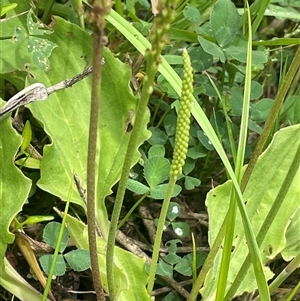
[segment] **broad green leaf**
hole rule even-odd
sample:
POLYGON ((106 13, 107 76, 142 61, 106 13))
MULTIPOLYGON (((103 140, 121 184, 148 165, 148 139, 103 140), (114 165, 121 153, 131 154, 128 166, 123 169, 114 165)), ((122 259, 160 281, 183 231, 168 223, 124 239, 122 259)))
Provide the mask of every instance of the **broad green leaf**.
POLYGON ((49 71, 50 68, 49 63, 49 58, 53 50, 57 45, 47 39, 44 35, 53 33, 42 23, 38 19, 33 21, 34 15, 31 9, 27 16, 27 28, 29 33, 28 42, 28 52, 32 53, 33 59, 33 63, 40 68, 44 70, 49 71))
MULTIPOLYGON (((30 190, 31 181, 23 175, 21 171, 14 165, 14 158, 21 143, 21 136, 16 133, 12 126, 11 121, 9 116, 0 119, 0 201, 0 210, 1 214, 0 223, 0 258, 3 259, 7 245, 13 242, 15 236, 8 230, 13 219, 22 209, 23 205, 27 199, 28 194, 30 190)), ((1 107, 4 103, 0 98, 1 107)))
MULTIPOLYGON (((7 290, 13 292, 14 288, 13 283, 20 283, 21 278, 18 274, 11 270, 10 264, 4 260, 7 245, 12 243, 14 239, 14 235, 9 230, 10 225, 14 217, 21 211, 24 204, 30 191, 31 181, 23 175, 21 171, 14 165, 14 158, 21 143, 21 138, 12 127, 11 121, 9 117, 0 118, 0 201, 0 210, 1 214, 0 219, 0 259, 2 263, 0 266, 0 285, 4 287, 7 290)), ((29 285, 23 281, 23 283, 19 285, 25 288, 24 294, 27 294, 31 289, 29 285)), ((0 98, 1 107, 4 103, 0 98)), ((17 292, 16 295, 21 296, 17 292)), ((34 292, 32 296, 36 296, 34 292)))
POLYGON ((215 37, 217 41, 219 46, 222 48, 229 44, 233 40, 237 33, 239 29, 240 17, 236 8, 233 3, 229 0, 219 0, 215 5, 212 11, 210 21, 211 26, 215 37))
MULTIPOLYGON (((148 276, 145 270, 145 259, 140 258, 133 254, 118 247, 115 247, 114 271, 116 288, 117 290, 117 296, 116 301, 141 301, 139 300, 147 301, 154 300, 147 294, 146 287, 148 276)), ((87 226, 73 217, 69 216, 67 218, 67 226, 72 240, 75 244, 77 248, 88 250, 89 248, 87 232, 87 226)), ((105 291, 107 291, 106 268, 106 243, 102 238, 98 237, 97 241, 98 257, 102 281, 105 291)))
MULTIPOLYGON (((31 105, 35 117, 41 121, 50 137, 52 143, 45 147, 43 160, 41 168, 41 179, 38 184, 43 189, 55 195, 66 201, 69 186, 73 179, 73 172, 77 173, 85 190, 86 186, 86 158, 91 79, 89 78, 64 91, 54 94, 45 102, 31 105)), ((102 221, 103 234, 107 233, 107 218, 104 203, 105 196, 111 193, 110 187, 118 181, 130 134, 126 133, 126 122, 130 108, 135 110, 136 100, 129 89, 130 72, 129 68, 119 62, 106 49, 105 53, 106 61, 104 68, 102 98, 102 105, 103 111, 99 125, 100 130, 98 147, 100 151, 102 160, 98 172, 98 200, 97 207, 98 219, 102 221)), ((9 40, 1 40, 0 49, 1 58, 3 62, 3 72, 9 72, 17 69, 25 71, 28 75, 29 81, 38 81, 43 83, 48 87, 82 72, 86 66, 92 62, 92 44, 91 37, 75 25, 58 18, 54 22, 53 34, 47 36, 48 40, 58 45, 50 59, 50 64, 55 68, 47 74, 35 67, 31 56, 28 52, 26 43, 19 44, 9 40), (16 56, 11 56, 12 51, 25 54, 16 60, 16 56), (65 57, 66 53, 70 54, 66 61, 65 57)), ((6 32, 1 30, 2 34, 9 32, 13 33, 17 25, 25 31, 26 17, 22 16, 13 22, 5 22, 6 32)), ((71 201, 86 207, 74 185, 71 201)), ((147 120, 145 120, 145 129, 141 130, 140 143, 149 137, 146 127, 147 120)), ((139 155, 137 151, 133 163, 137 161, 139 155)), ((24 11, 30 7, 19 6, 24 11)))
MULTIPOLYGON (((71 87, 53 94, 44 102, 31 103, 30 107, 34 115, 43 125, 51 140, 51 144, 44 146, 44 154, 41 164, 41 178, 37 185, 42 189, 63 199, 67 200, 68 188, 73 180, 73 171, 77 174, 81 182, 82 187, 86 190, 86 177, 87 149, 90 107, 91 76, 71 87)), ((111 188, 119 179, 124 158, 130 134, 126 132, 128 116, 131 110, 135 111, 136 101, 129 88, 130 74, 129 68, 113 57, 108 50, 104 49, 105 63, 103 67, 98 143, 99 155, 97 159, 97 198, 96 211, 102 233, 106 237, 108 230, 108 219, 104 203, 105 197, 111 193, 111 188)), ((54 32, 49 36, 50 40, 59 46, 50 57, 51 72, 46 73, 36 68, 31 72, 38 81, 49 87, 63 80, 71 78, 80 73, 92 62, 92 42, 91 37, 77 26, 57 17, 55 21, 54 32), (66 52, 70 54, 69 59, 65 57, 66 52)), ((85 206, 74 184, 71 201, 85 207, 85 206)), ((145 118, 144 125, 140 132, 139 143, 150 137, 146 128, 147 121, 145 118)), ((137 162, 140 154, 136 151, 133 163, 137 162)))
MULTIPOLYGON (((1 23, 0 38, 1 36, 0 43, 1 71, 1 73, 7 73, 12 72, 18 69, 24 71, 26 73, 30 71, 30 65, 33 64, 31 55, 28 51, 26 43, 19 44, 13 40, 13 36, 17 25, 21 30, 26 31, 26 19, 27 17, 25 13, 17 18, 13 18, 5 22, 1 23), (12 55, 12 53, 19 53, 23 55, 12 55)), ((8 12, 6 17, 10 17, 15 15, 30 10, 30 2, 26 1, 18 1, 18 5, 15 9, 8 12)))
POLYGON ((300 242, 299 238, 300 220, 300 208, 298 208, 298 209, 293 216, 286 232, 286 246, 284 250, 280 253, 285 261, 289 261, 299 254, 300 254, 300 242))
POLYGON ((43 34, 50 34, 52 33, 43 23, 38 20, 34 21, 33 18, 34 14, 30 9, 27 16, 27 29, 23 29, 22 27, 18 26, 15 27, 14 34, 11 41, 12 43, 23 44, 25 40, 29 40, 25 43, 27 47, 27 52, 32 53, 32 61, 37 67, 47 71, 50 69, 49 62, 48 58, 49 58, 53 50, 57 45, 46 38, 43 34))
MULTIPOLYGON (((239 209, 245 221, 246 226, 245 227, 247 239, 251 247, 250 247, 252 254, 256 255, 257 251, 257 246, 255 242, 253 232, 246 211, 242 194, 233 170, 222 146, 215 132, 205 114, 195 99, 194 100, 194 105, 192 109, 193 116, 212 142, 224 165, 228 172, 229 176, 232 180, 233 184, 238 196, 238 203, 239 209)), ((127 21, 120 17, 117 13, 112 10, 109 16, 107 16, 107 20, 117 28, 121 32, 125 35, 129 42, 131 43, 143 54, 145 53, 146 49, 150 47, 148 41, 137 31, 128 26, 127 21)), ((161 73, 169 82, 177 93, 180 95, 181 87, 181 79, 171 67, 163 59, 159 69, 161 73)), ((257 270, 262 268, 260 259, 256 264, 257 270)), ((265 283, 263 278, 263 283, 265 283)), ((265 286, 263 290, 265 291, 265 286)))
MULTIPOLYGON (((284 199, 275 200, 284 182, 294 158, 299 153, 300 143, 299 137, 300 131, 300 125, 285 128, 275 134, 273 140, 267 149, 260 157, 254 169, 248 184, 244 193, 247 211, 254 233, 258 234, 269 213, 277 209, 274 218, 268 217, 265 227, 266 235, 262 242, 258 242, 263 262, 266 264, 272 259, 276 257, 286 246, 286 240, 285 235, 291 219, 299 206, 299 196, 300 192, 299 183, 300 169, 289 187, 284 199)), ((219 230, 228 210, 230 192, 232 183, 229 181, 209 192, 206 203, 208 208, 210 223, 214 225, 209 232, 209 243, 212 244, 219 230)), ((248 249, 245 238, 243 224, 239 213, 235 223, 235 237, 228 279, 227 289, 235 278, 248 253, 248 249)), ((215 292, 215 282, 213 280, 217 273, 220 262, 221 250, 217 255, 214 265, 207 276, 203 293, 205 300, 213 300, 215 292)), ((239 295, 246 291, 252 291, 256 289, 256 284, 253 280, 254 276, 252 267, 246 275, 240 286, 236 294, 239 295)), ((265 267, 265 275, 268 280, 274 275, 267 266, 265 267)))
POLYGON ((30 10, 27 16, 27 27, 29 35, 36 36, 41 36, 45 34, 51 34, 50 28, 36 18, 32 10, 30 10))
POLYGON ((15 28, 14 34, 11 41, 13 43, 15 43, 22 44, 26 39, 26 31, 21 28, 18 26, 16 27, 15 28))
POLYGON ((35 37, 29 37, 28 42, 28 50, 31 54, 32 52, 33 59, 33 63, 40 68, 46 71, 49 71, 50 67, 50 66, 48 58, 49 58, 53 50, 57 45, 51 42, 46 40, 45 38, 35 37))

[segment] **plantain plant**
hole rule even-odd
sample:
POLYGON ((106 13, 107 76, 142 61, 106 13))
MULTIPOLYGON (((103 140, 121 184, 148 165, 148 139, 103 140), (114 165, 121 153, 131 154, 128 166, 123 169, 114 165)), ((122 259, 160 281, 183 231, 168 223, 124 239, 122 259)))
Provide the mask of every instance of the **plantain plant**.
MULTIPOLYGON (((258 288, 260 300, 270 300, 270 295, 299 265, 299 240, 296 235, 299 224, 298 197, 299 159, 299 114, 297 110, 299 90, 292 80, 299 78, 300 50, 295 51, 295 59, 291 61, 286 56, 282 61, 279 89, 275 99, 261 99, 264 87, 258 82, 266 64, 273 67, 272 54, 262 51, 263 47, 299 45, 299 41, 293 35, 275 40, 254 41, 264 16, 263 9, 269 7, 267 14, 297 18, 297 14, 287 6, 272 6, 266 1, 254 1, 250 8, 237 9, 230 0, 181 2, 177 4, 166 0, 151 10, 157 15, 153 20, 140 20, 136 11, 146 3, 116 1, 116 11, 112 9, 106 17, 108 23, 106 30, 111 41, 124 41, 114 49, 103 48, 100 119, 94 125, 98 129, 95 164, 95 187, 88 187, 86 167, 87 163, 88 123, 90 116, 90 97, 91 77, 86 78, 72 87, 53 94, 46 100, 29 104, 22 114, 30 123, 34 135, 31 143, 41 151, 38 158, 25 147, 31 147, 24 130, 24 142, 11 125, 17 126, 17 119, 7 118, 15 115, 0 117, 0 186, 1 208, 0 271, 0 285, 22 300, 41 300, 41 294, 33 289, 15 270, 5 258, 7 247, 15 239, 10 230, 11 222, 23 209, 29 195, 35 197, 35 193, 30 194, 31 180, 38 174, 37 189, 52 198, 51 207, 55 204, 61 208, 54 210, 64 218, 71 238, 78 249, 89 250, 88 226, 79 218, 87 214, 84 190, 95 188, 95 225, 100 235, 95 239, 103 288, 113 300, 153 300, 152 290, 159 273, 155 274, 165 217, 169 207, 170 195, 176 195, 180 189, 173 192, 174 183, 182 184, 179 174, 188 170, 196 180, 213 177, 214 170, 206 167, 212 162, 214 167, 225 169, 220 185, 207 193, 206 202, 209 219, 209 240, 210 251, 198 275, 195 262, 193 285, 189 292, 171 278, 165 277, 165 281, 189 300, 196 300, 200 293, 204 300, 230 300, 246 292, 255 293, 258 288), (147 126, 150 119, 152 138, 160 143, 161 124, 170 130, 162 139, 174 153, 170 171, 170 182, 161 211, 152 258, 140 257, 117 246, 115 240, 125 190, 128 185, 130 168, 136 168, 142 153, 148 151, 147 141, 151 134, 147 126), (140 91, 139 83, 132 79, 130 68, 114 56, 118 52, 120 60, 137 50, 145 59, 146 73, 140 75, 143 80, 140 91), (266 281, 272 280, 273 274, 268 264, 278 256, 290 262, 268 287, 266 281), (111 210, 106 198, 118 182, 119 186, 111 219, 109 218, 111 210), (155 95, 162 91, 170 100, 181 95, 181 100, 172 103, 178 112, 178 118, 165 98, 155 99, 155 95), (249 151, 246 146, 249 131, 260 137, 256 147, 249 151), (60 200, 70 202, 70 211, 62 213, 60 200), (129 86, 130 80, 138 90, 134 93, 129 86), (170 126, 177 126, 175 138, 170 126), (248 155, 251 159, 249 165, 244 165, 248 155), (150 266, 150 275, 146 270, 146 261, 150 266), (27 158, 19 158, 15 158, 25 153, 27 158), (74 173, 79 181, 74 185, 74 173), (147 106, 151 107, 151 118, 147 106), (125 19, 130 16, 132 23, 125 19)), ((19 92, 26 86, 39 82, 49 87, 83 72, 93 61, 92 39, 81 9, 90 5, 85 1, 71 1, 71 7, 52 1, 38 1, 35 7, 24 1, 16 4, 4 0, 5 18, 1 20, 1 84, 12 83, 19 92), (36 17, 42 9, 44 22, 53 14, 52 22, 48 27, 36 17)), ((169 166, 170 155, 166 151, 163 166, 169 166)), ((141 68, 138 54, 132 68, 141 68)), ((273 79, 271 74, 264 84, 273 79)), ((172 293, 172 300, 179 299, 172 293)))

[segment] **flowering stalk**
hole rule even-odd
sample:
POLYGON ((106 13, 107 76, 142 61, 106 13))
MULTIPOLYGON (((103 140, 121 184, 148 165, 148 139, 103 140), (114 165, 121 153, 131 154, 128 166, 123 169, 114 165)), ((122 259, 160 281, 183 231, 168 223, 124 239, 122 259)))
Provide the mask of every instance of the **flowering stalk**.
POLYGON ((184 76, 182 86, 181 96, 178 114, 175 138, 175 144, 174 148, 173 159, 170 170, 170 178, 165 198, 163 202, 156 233, 150 269, 147 290, 150 295, 154 285, 155 275, 161 240, 164 226, 171 197, 177 178, 182 172, 182 168, 185 162, 188 146, 190 123, 192 101, 193 85, 193 70, 191 66, 190 58, 186 49, 183 49, 183 58, 184 76))
POLYGON ((108 0, 90 0, 89 3, 93 6, 93 10, 89 16, 89 20, 93 25, 93 47, 94 51, 93 58, 93 72, 91 96, 90 118, 87 163, 87 219, 88 231, 89 249, 90 253, 93 282, 97 298, 100 301, 105 301, 105 297, 103 289, 98 258, 96 238, 95 202, 96 198, 95 196, 96 178, 95 172, 97 147, 98 123, 101 105, 100 106, 101 100, 100 94, 102 78, 102 69, 103 47, 107 38, 104 31, 105 27, 105 16, 109 14, 112 3, 108 0))
POLYGON ((191 66, 190 58, 186 49, 183 49, 183 55, 184 77, 182 84, 182 89, 179 110, 176 129, 175 142, 173 157, 170 173, 170 177, 176 177, 182 173, 182 168, 185 162, 188 145, 190 124, 191 108, 192 103, 193 83, 193 70, 191 66))
POLYGON ((115 300, 116 296, 116 292, 113 272, 115 239, 117 228, 123 200, 126 188, 127 181, 132 163, 132 158, 136 150, 138 143, 138 139, 147 108, 149 98, 153 91, 153 85, 160 61, 161 61, 161 52, 165 45, 167 40, 167 34, 174 12, 174 6, 176 5, 176 1, 166 0, 161 0, 158 5, 158 13, 154 20, 153 27, 148 38, 153 48, 147 50, 145 56, 146 62, 147 64, 146 75, 143 82, 143 88, 136 112, 136 116, 133 128, 128 145, 117 193, 113 210, 107 243, 106 264, 107 277, 109 292, 109 296, 111 300, 115 300))

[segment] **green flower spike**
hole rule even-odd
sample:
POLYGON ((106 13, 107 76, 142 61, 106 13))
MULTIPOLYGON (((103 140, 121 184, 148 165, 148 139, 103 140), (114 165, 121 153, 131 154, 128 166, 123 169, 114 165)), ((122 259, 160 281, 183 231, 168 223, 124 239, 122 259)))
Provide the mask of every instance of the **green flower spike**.
POLYGON ((193 88, 193 71, 191 65, 190 58, 186 49, 184 49, 183 52, 184 80, 183 78, 181 97, 177 121, 174 152, 173 159, 170 171, 170 178, 166 194, 162 206, 157 228, 153 250, 151 266, 150 267, 147 289, 148 293, 151 294, 154 285, 155 275, 159 253, 162 235, 172 194, 178 175, 182 173, 182 168, 185 162, 188 145, 190 124, 190 120, 193 88))
MULTIPOLYGON (((153 25, 149 37, 149 41, 151 44, 151 48, 145 52, 145 56, 147 68, 146 69, 146 75, 143 82, 143 86, 141 96, 137 106, 135 122, 128 145, 125 160, 123 166, 111 220, 109 233, 107 243, 106 261, 107 263, 107 277, 110 299, 115 301, 116 293, 114 279, 114 259, 115 237, 123 200, 126 188, 129 172, 132 165, 132 159, 135 154, 138 143, 139 132, 146 115, 149 98, 153 91, 153 86, 158 67, 161 61, 161 53, 168 39, 168 30, 175 14, 175 8, 178 1, 174 0, 159 0, 157 8, 158 12, 154 19, 153 25)), ((157 247, 155 264, 152 266, 147 287, 150 295, 154 284, 156 267, 159 250, 159 241, 156 242, 157 247)), ((163 225, 160 226, 163 230, 163 225)))
POLYGON ((186 49, 183 49, 183 56, 184 78, 182 84, 182 89, 178 115, 177 119, 177 123, 173 159, 170 172, 171 177, 174 176, 176 177, 182 173, 182 168, 185 162, 188 145, 190 124, 191 108, 192 104, 193 82, 193 70, 191 66, 190 58, 186 49))

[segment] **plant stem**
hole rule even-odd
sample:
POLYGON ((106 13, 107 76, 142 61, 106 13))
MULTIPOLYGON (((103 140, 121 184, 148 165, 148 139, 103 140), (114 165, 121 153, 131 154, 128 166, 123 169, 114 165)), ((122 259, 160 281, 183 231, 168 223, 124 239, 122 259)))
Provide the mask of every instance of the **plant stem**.
POLYGON ((182 168, 185 162, 188 145, 189 132, 190 128, 191 104, 193 89, 193 70, 191 66, 190 58, 186 49, 183 49, 183 57, 184 77, 182 85, 182 90, 180 98, 180 102, 177 121, 174 147, 172 163, 170 169, 170 178, 160 214, 154 244, 152 257, 147 288, 148 293, 151 294, 154 284, 156 271, 163 231, 172 194, 177 178, 182 172, 182 168))
POLYGON ((115 297, 114 279, 113 270, 113 265, 114 249, 116 232, 118 227, 118 222, 122 206, 124 194, 125 194, 128 176, 130 171, 133 156, 136 151, 136 149, 141 128, 145 117, 145 113, 147 110, 147 106, 150 94, 149 93, 153 83, 156 71, 151 76, 147 77, 150 79, 144 84, 141 98, 138 104, 135 121, 128 145, 126 154, 119 183, 118 189, 112 214, 111 221, 107 243, 106 264, 107 276, 109 295, 112 301, 115 297))
POLYGON ((46 2, 45 9, 43 13, 43 15, 41 19, 43 23, 47 23, 49 20, 51 14, 52 6, 53 6, 55 2, 54 0, 50 0, 46 2))
POLYGON ((167 31, 172 18, 172 12, 171 1, 167 0, 162 0, 159 4, 160 8, 159 13, 154 22, 153 27, 150 33, 149 39, 153 48, 147 50, 145 55, 147 63, 147 68, 142 91, 141 97, 138 103, 135 122, 133 128, 128 145, 120 179, 118 189, 112 214, 111 221, 107 243, 106 262, 107 278, 109 294, 111 300, 115 300, 116 292, 115 294, 113 267, 114 248, 116 233, 124 195, 125 193, 127 181, 131 166, 133 156, 136 151, 140 129, 143 123, 147 109, 148 100, 153 90, 153 84, 160 60, 160 54, 162 49, 165 44, 166 40, 165 34, 167 31))
POLYGON ((150 193, 151 192, 150 190, 142 196, 132 207, 123 219, 122 219, 118 225, 118 229, 120 229, 125 223, 129 218, 130 216, 133 212, 140 204, 150 193))
POLYGON ((90 1, 93 6, 93 15, 92 19, 93 25, 93 39, 94 43, 93 70, 90 117, 87 167, 87 214, 88 234, 91 263, 92 273, 94 288, 96 292, 97 300, 105 301, 104 291, 103 290, 98 259, 96 237, 95 201, 95 178, 97 139, 98 125, 100 105, 101 100, 100 97, 101 82, 102 76, 102 65, 101 63, 103 55, 103 48, 106 38, 104 33, 105 23, 105 15, 108 14, 111 6, 110 1, 100 0, 90 1))
POLYGON ((151 263, 149 274, 149 278, 147 288, 149 295, 152 291, 154 284, 155 276, 159 254, 161 241, 162 236, 165 222, 169 206, 171 197, 177 178, 176 176, 171 176, 168 184, 168 188, 166 194, 161 210, 157 227, 157 231, 156 232, 154 245, 151 263))
POLYGON ((117 13, 121 16, 125 15, 124 14, 123 11, 122 2, 121 0, 115 0, 115 8, 117 13))
POLYGON ((200 289, 202 286, 207 274, 213 265, 214 264, 214 260, 221 245, 224 237, 225 235, 226 227, 226 223, 228 220, 228 212, 222 224, 215 240, 213 244, 202 268, 193 286, 187 301, 192 301, 196 300, 198 294, 200 289))
POLYGON ((66 220, 68 213, 72 192, 73 185, 73 181, 72 180, 70 187, 64 212, 63 215, 62 223, 60 229, 54 253, 52 262, 51 263, 50 269, 47 280, 46 284, 41 301, 46 301, 49 290, 50 292, 52 278, 53 276, 57 260, 59 251, 63 236, 64 229, 66 224, 66 220))

